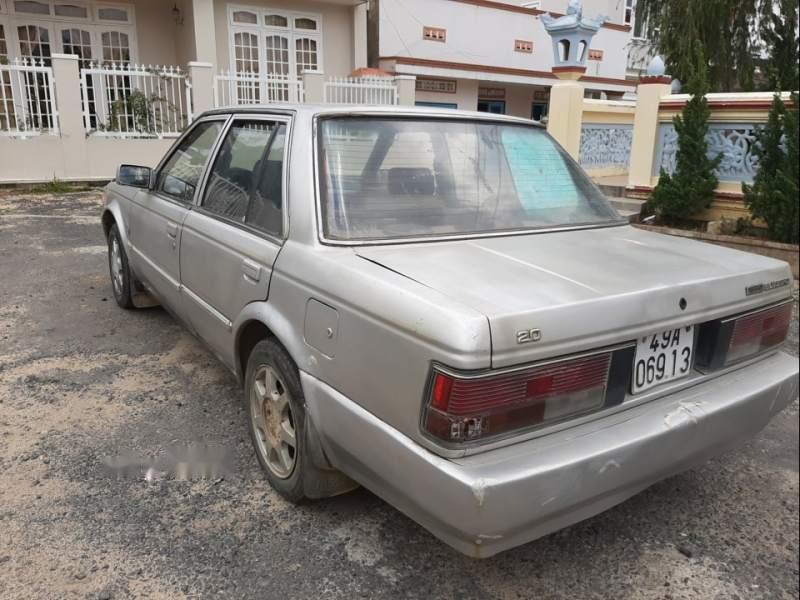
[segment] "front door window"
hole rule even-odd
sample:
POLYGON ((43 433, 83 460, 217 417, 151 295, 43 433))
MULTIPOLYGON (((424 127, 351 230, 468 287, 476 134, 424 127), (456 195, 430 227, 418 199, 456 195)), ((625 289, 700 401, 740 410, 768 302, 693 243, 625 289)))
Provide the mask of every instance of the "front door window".
POLYGON ((203 170, 222 127, 223 121, 201 121, 187 134, 159 172, 156 190, 174 199, 184 202, 191 203, 202 174, 203 170))

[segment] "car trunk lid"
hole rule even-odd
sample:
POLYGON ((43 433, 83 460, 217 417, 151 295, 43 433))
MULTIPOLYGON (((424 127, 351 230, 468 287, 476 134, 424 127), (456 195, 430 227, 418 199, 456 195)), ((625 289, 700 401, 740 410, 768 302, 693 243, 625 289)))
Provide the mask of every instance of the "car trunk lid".
POLYGON ((784 284, 758 295, 747 295, 746 288, 790 278, 787 265, 780 261, 708 244, 625 226, 418 244, 358 247, 357 255, 457 299, 487 316, 491 330, 493 367, 507 366, 633 340, 638 336, 668 328, 700 322, 764 304, 789 295, 784 284), (521 344, 518 340, 519 333, 532 330, 540 332, 521 344))

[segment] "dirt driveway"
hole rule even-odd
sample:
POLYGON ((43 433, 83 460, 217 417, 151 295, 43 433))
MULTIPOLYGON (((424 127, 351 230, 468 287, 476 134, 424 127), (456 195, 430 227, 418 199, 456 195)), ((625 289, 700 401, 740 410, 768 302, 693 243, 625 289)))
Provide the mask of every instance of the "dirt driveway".
MULTIPOLYGON (((453 552, 399 512, 365 490, 300 507, 292 507, 273 493, 260 473, 249 444, 236 382, 195 339, 180 329, 161 309, 127 312, 116 308, 109 286, 96 192, 55 197, 1 193, 0 198, 0 598, 524 598, 695 598, 786 599, 798 597, 798 402, 754 439, 735 452, 659 484, 610 511, 558 533, 484 561, 474 561, 453 552), (198 481, 111 479, 101 469, 102 458, 127 452, 153 456, 170 446, 199 441, 219 444, 232 450, 234 470, 222 480, 198 481)), ((797 354, 797 320, 788 349, 797 354)))

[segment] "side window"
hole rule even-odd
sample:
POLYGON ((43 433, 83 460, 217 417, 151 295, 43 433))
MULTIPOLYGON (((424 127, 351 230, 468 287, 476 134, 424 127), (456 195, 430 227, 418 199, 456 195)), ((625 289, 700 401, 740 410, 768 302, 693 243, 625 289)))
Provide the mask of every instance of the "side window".
POLYGON ((279 124, 276 130, 262 166, 261 172, 249 206, 246 218, 246 222, 259 229, 278 237, 283 237, 283 168, 286 128, 285 124, 279 124))
POLYGON ((223 125, 223 121, 206 121, 200 123, 192 129, 169 158, 158 174, 157 190, 167 195, 184 202, 191 202, 193 196, 210 153, 223 125))
POLYGON ((226 218, 251 225, 267 233, 278 236, 282 236, 282 167, 285 125, 266 121, 242 121, 234 122, 224 140, 213 166, 203 203, 205 209, 226 218))

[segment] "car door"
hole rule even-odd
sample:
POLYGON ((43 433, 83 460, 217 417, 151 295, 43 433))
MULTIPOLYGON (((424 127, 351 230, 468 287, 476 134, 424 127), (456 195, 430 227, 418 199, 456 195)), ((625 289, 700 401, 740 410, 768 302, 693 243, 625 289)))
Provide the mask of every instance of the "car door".
POLYGON ((183 224, 180 258, 184 309, 194 329, 228 365, 233 365, 232 323, 247 303, 266 299, 273 265, 281 246, 286 229, 285 198, 285 161, 289 122, 288 118, 275 116, 263 117, 233 117, 220 144, 207 175, 202 196, 183 224))
POLYGON ((181 138, 172 151, 157 168, 154 184, 151 189, 139 193, 131 200, 135 205, 130 214, 128 234, 133 268, 137 274, 167 308, 180 315, 180 272, 179 253, 181 226, 192 205, 195 194, 212 150, 225 123, 225 117, 200 120, 181 138))

